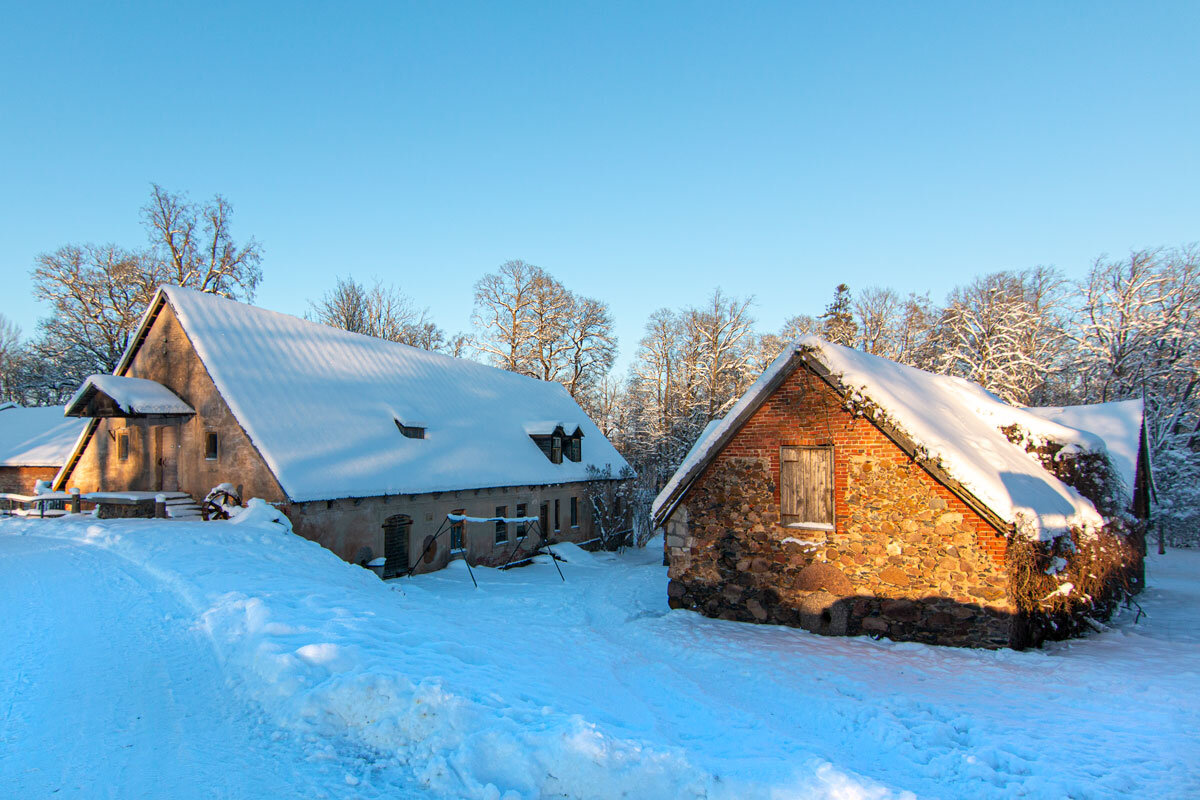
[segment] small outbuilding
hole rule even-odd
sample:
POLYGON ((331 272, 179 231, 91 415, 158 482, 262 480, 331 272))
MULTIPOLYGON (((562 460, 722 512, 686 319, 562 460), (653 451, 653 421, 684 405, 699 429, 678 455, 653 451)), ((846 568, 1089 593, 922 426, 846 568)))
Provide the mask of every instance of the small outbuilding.
POLYGON ((11 402, 0 405, 0 493, 32 495, 38 482, 50 483, 68 458, 85 425, 79 420, 64 417, 62 406, 26 408, 11 402))
POLYGON ((541 381, 474 362, 348 332, 197 291, 168 286, 159 289, 114 374, 88 377, 68 404, 67 413, 88 420, 55 483, 55 488, 79 487, 84 492, 179 492, 198 501, 220 485, 274 504, 291 520, 294 530, 352 562, 365 564, 384 558, 384 576, 438 568, 457 556, 491 565, 522 556, 517 544, 533 545, 545 539, 585 543, 594 538, 589 494, 598 473, 620 475, 627 464, 560 384, 541 381))
POLYGON ((794 625, 831 635, 867 634, 946 645, 1019 648, 1078 632, 1141 588, 1145 522, 1152 483, 1142 430, 1140 402, 1090 413, 1060 409, 1026 410, 1006 404, 974 383, 917 369, 807 336, 786 349, 722 420, 703 435, 652 505, 653 524, 664 529, 670 605, 728 619, 794 625), (1095 417, 1120 420, 1124 428, 1101 435, 1071 424, 1095 417))

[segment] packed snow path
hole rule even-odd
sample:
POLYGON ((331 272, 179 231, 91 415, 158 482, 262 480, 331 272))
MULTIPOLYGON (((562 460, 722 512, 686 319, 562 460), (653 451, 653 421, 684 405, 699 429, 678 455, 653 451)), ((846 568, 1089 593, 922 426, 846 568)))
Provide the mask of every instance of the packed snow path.
POLYGON ((72 541, 0 535, 0 798, 40 798, 204 798, 208 800, 331 796, 328 786, 349 794, 342 772, 307 762, 279 731, 230 697, 210 639, 194 629, 194 617, 155 579, 107 550, 72 541))
POLYGON ((0 796, 31 797, 257 797, 634 798, 1085 798, 1200 797, 1200 635, 1193 622, 1200 603, 1200 553, 1181 551, 1150 559, 1150 588, 1140 599, 1150 618, 1123 617, 1106 633, 1032 652, 986 652, 817 636, 796 630, 719 621, 667 608, 660 551, 592 555, 563 545, 565 584, 547 562, 507 572, 477 568, 478 591, 460 562, 441 572, 386 583, 271 524, 66 520, 0 522, 0 796))

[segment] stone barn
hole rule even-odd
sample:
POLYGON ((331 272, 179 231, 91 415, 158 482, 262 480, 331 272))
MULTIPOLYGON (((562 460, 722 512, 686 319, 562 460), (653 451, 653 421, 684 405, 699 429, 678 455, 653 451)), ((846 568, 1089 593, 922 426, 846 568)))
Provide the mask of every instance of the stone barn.
POLYGON ((71 452, 84 427, 80 420, 64 417, 62 406, 25 408, 14 403, 0 404, 0 493, 32 495, 38 480, 51 483, 71 452))
POLYGON ((1091 411, 1015 408, 968 381, 926 372, 808 336, 786 349, 721 421, 710 426, 652 505, 653 524, 665 530, 669 604, 725 619, 791 625, 830 635, 867 634, 946 645, 1019 648, 1078 633, 1141 588, 1145 523, 1152 484, 1143 438, 1140 402, 1091 411), (1108 439, 1071 424, 1106 422, 1108 439))
POLYGON ((242 498, 260 497, 282 509, 297 532, 356 564, 386 558, 385 575, 440 568, 453 556, 493 565, 524 554, 515 549, 524 535, 540 529, 548 539, 586 543, 595 537, 589 494, 597 469, 617 477, 627 464, 563 387, 480 364, 341 330, 196 291, 167 286, 158 291, 114 374, 89 377, 68 405, 67 413, 87 419, 86 429, 56 479, 54 488, 99 492, 183 492, 199 501, 220 483, 240 487, 242 498), (449 515, 492 520, 486 523, 448 520, 449 515))

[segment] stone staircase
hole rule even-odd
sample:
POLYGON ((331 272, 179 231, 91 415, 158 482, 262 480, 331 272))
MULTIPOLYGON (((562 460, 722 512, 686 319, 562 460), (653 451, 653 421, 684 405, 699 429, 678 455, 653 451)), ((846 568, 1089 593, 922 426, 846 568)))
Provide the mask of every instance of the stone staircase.
POLYGON ((189 496, 171 497, 166 500, 167 518, 187 521, 202 521, 201 507, 194 499, 189 496))

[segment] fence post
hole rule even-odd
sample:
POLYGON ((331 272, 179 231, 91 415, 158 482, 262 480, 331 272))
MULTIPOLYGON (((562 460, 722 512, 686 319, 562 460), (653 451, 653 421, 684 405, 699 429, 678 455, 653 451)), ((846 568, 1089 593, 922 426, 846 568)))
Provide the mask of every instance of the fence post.
POLYGON ((70 490, 71 497, 70 504, 71 513, 77 515, 81 513, 81 497, 79 488, 75 487, 70 490))
POLYGON ((155 495, 155 505, 154 516, 158 519, 163 519, 167 518, 166 503, 166 497, 162 494, 155 495))

